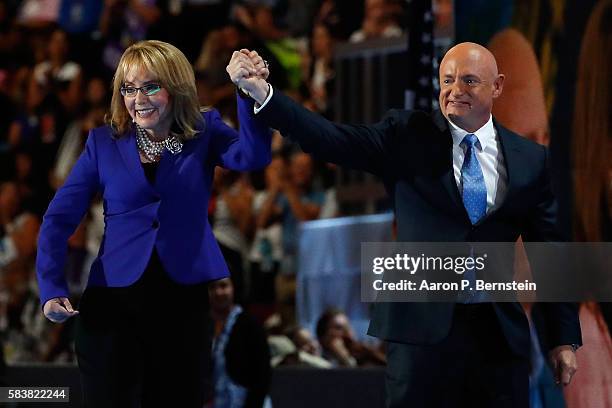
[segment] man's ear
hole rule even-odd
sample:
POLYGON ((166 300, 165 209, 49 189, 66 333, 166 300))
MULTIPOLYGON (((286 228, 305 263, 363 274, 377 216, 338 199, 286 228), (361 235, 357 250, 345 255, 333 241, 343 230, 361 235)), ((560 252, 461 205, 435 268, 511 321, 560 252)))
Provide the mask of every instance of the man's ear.
POLYGON ((493 93, 493 98, 495 98, 499 97, 502 93, 505 76, 504 74, 498 74, 498 76, 497 77, 493 83, 494 88, 493 93))

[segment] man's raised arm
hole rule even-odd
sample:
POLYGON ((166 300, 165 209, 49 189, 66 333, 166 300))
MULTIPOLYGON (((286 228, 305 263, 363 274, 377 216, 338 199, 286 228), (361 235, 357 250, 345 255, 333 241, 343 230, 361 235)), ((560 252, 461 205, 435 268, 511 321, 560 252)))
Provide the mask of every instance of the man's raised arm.
POLYGON ((379 122, 373 125, 345 125, 332 122, 296 103, 277 89, 273 89, 266 80, 268 72, 266 63, 256 52, 243 49, 239 52, 235 52, 227 68, 228 73, 233 83, 244 93, 256 101, 255 112, 267 125, 280 131, 282 135, 290 138, 298 143, 305 152, 312 154, 321 160, 338 164, 342 166, 364 170, 379 175, 395 171, 394 167, 398 162, 395 149, 397 124, 399 120, 400 111, 392 110, 379 122))

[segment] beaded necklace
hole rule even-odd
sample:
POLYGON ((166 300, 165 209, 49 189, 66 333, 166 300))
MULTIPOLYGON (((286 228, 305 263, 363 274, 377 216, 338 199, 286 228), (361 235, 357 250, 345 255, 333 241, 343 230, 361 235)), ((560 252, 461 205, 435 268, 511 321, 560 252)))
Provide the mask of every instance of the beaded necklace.
POLYGON ((137 135, 137 145, 139 149, 147 159, 153 162, 156 162, 160 160, 164 150, 165 149, 176 155, 182 151, 182 142, 175 136, 171 136, 161 141, 152 141, 149 136, 148 132, 136 123, 137 135))

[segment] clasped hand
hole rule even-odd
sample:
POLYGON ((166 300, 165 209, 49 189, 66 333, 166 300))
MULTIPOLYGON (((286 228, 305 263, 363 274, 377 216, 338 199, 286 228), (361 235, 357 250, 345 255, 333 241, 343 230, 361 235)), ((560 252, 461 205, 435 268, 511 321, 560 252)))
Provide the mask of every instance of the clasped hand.
POLYGON ((247 49, 242 49, 239 51, 234 51, 226 70, 229 75, 232 82, 240 89, 260 104, 264 103, 269 91, 269 87, 267 81, 269 74, 269 70, 266 61, 255 51, 251 51, 247 49))

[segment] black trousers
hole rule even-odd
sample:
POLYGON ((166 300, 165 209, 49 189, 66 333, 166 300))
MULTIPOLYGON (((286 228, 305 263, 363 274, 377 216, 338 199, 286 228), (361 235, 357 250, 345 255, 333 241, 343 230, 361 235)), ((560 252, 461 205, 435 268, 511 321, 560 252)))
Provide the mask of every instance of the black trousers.
POLYGON ((226 263, 228 267, 234 288, 234 303, 244 305, 246 292, 245 285, 245 276, 243 264, 243 259, 241 253, 230 248, 220 243, 218 243, 226 263))
POLYGON ((206 390, 210 387, 211 369, 210 358, 211 342, 206 284, 190 285, 181 285, 174 282, 164 272, 155 250, 146 271, 134 285, 122 288, 87 288, 80 301, 75 343, 83 390, 85 406, 110 408, 121 407, 203 407, 206 390))
POLYGON ((529 362, 526 358, 514 355, 507 344, 492 307, 489 303, 478 305, 457 305, 452 327, 449 336, 440 343, 432 345, 414 345, 389 342, 387 352, 386 399, 388 407, 433 408, 452 407, 529 408, 529 362))

